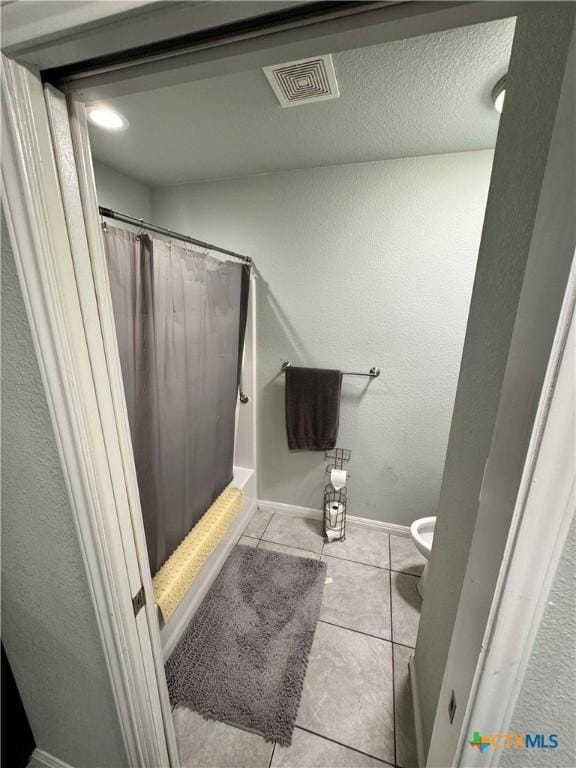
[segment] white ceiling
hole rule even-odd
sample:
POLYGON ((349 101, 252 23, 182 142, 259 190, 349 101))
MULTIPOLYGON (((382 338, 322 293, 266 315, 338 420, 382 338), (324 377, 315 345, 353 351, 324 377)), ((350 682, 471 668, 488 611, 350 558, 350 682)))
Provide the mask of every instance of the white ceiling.
POLYGON ((261 70, 246 71, 122 97, 110 102, 130 120, 129 130, 115 134, 91 127, 93 153, 97 159, 151 186, 255 174, 281 170, 492 148, 495 144, 499 118, 489 97, 494 84, 507 70, 515 20, 507 19, 381 45, 341 52, 333 57, 341 95, 339 99, 282 109, 261 70))

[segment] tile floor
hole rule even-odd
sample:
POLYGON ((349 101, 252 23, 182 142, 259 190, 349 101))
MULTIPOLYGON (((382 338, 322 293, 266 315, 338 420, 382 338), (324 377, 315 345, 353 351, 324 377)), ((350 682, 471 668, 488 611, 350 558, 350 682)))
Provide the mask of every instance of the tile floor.
POLYGON ((292 745, 288 748, 265 742, 260 736, 220 723, 205 720, 195 713, 179 708, 173 712, 183 768, 374 768, 385 765, 412 768, 417 765, 408 669, 408 661, 415 645, 420 608, 416 585, 425 562, 409 538, 389 535, 379 529, 348 525, 346 541, 324 544, 320 521, 269 512, 262 509, 256 512, 238 543, 285 553, 323 559, 328 566, 320 617, 310 657, 292 745))

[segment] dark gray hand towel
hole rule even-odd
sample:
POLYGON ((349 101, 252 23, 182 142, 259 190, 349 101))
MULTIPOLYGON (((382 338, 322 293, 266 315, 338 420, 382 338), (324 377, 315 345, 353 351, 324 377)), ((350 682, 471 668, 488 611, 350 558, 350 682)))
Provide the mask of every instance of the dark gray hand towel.
POLYGON ((320 369, 300 367, 288 367, 285 372, 286 384, 285 395, 286 424, 288 445, 291 450, 303 450, 322 451, 334 448, 337 440, 339 421, 339 414, 342 374, 339 370, 320 369))

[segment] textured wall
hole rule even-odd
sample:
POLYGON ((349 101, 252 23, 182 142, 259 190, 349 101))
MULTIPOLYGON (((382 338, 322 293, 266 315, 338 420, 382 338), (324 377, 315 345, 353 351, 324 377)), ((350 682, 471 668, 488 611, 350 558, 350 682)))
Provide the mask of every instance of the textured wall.
POLYGON ((492 160, 491 150, 279 173, 226 181, 152 189, 152 208, 154 221, 254 256, 258 270, 259 498, 318 508, 326 481, 324 456, 315 452, 289 453, 284 428, 284 383, 279 371, 283 359, 299 364, 367 371, 373 364, 383 369, 380 379, 344 378, 339 445, 353 449, 350 512, 355 515, 404 524, 436 510, 492 160))
POLYGON ((559 747, 554 750, 547 750, 544 760, 542 750, 507 751, 503 753, 500 764, 504 768, 539 768, 544 763, 551 768, 563 768, 576 765, 576 585, 574 577, 576 570, 576 523, 573 523, 564 547, 563 554, 551 590, 516 706, 510 730, 519 733, 555 733, 559 735, 559 747))
POLYGON ((2 228, 2 555, 2 637, 38 747, 76 768, 116 768, 127 763, 97 626, 44 392, 4 222, 2 228))
POLYGON ((98 195, 98 201, 99 205, 105 206, 126 214, 149 221, 151 217, 150 196, 150 189, 145 185, 133 179, 98 161, 94 161, 94 171, 98 195))

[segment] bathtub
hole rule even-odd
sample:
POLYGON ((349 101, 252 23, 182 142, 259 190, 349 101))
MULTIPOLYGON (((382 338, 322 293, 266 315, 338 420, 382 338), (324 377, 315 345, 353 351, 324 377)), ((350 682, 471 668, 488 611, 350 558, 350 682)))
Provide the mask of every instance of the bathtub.
POLYGON ((213 552, 203 565, 200 572, 191 585, 186 594, 171 616, 167 623, 162 626, 160 631, 164 660, 168 658, 223 565, 231 550, 237 542, 256 508, 256 474, 254 470, 234 465, 233 472, 233 479, 229 486, 242 489, 243 495, 243 502, 241 508, 213 552))

